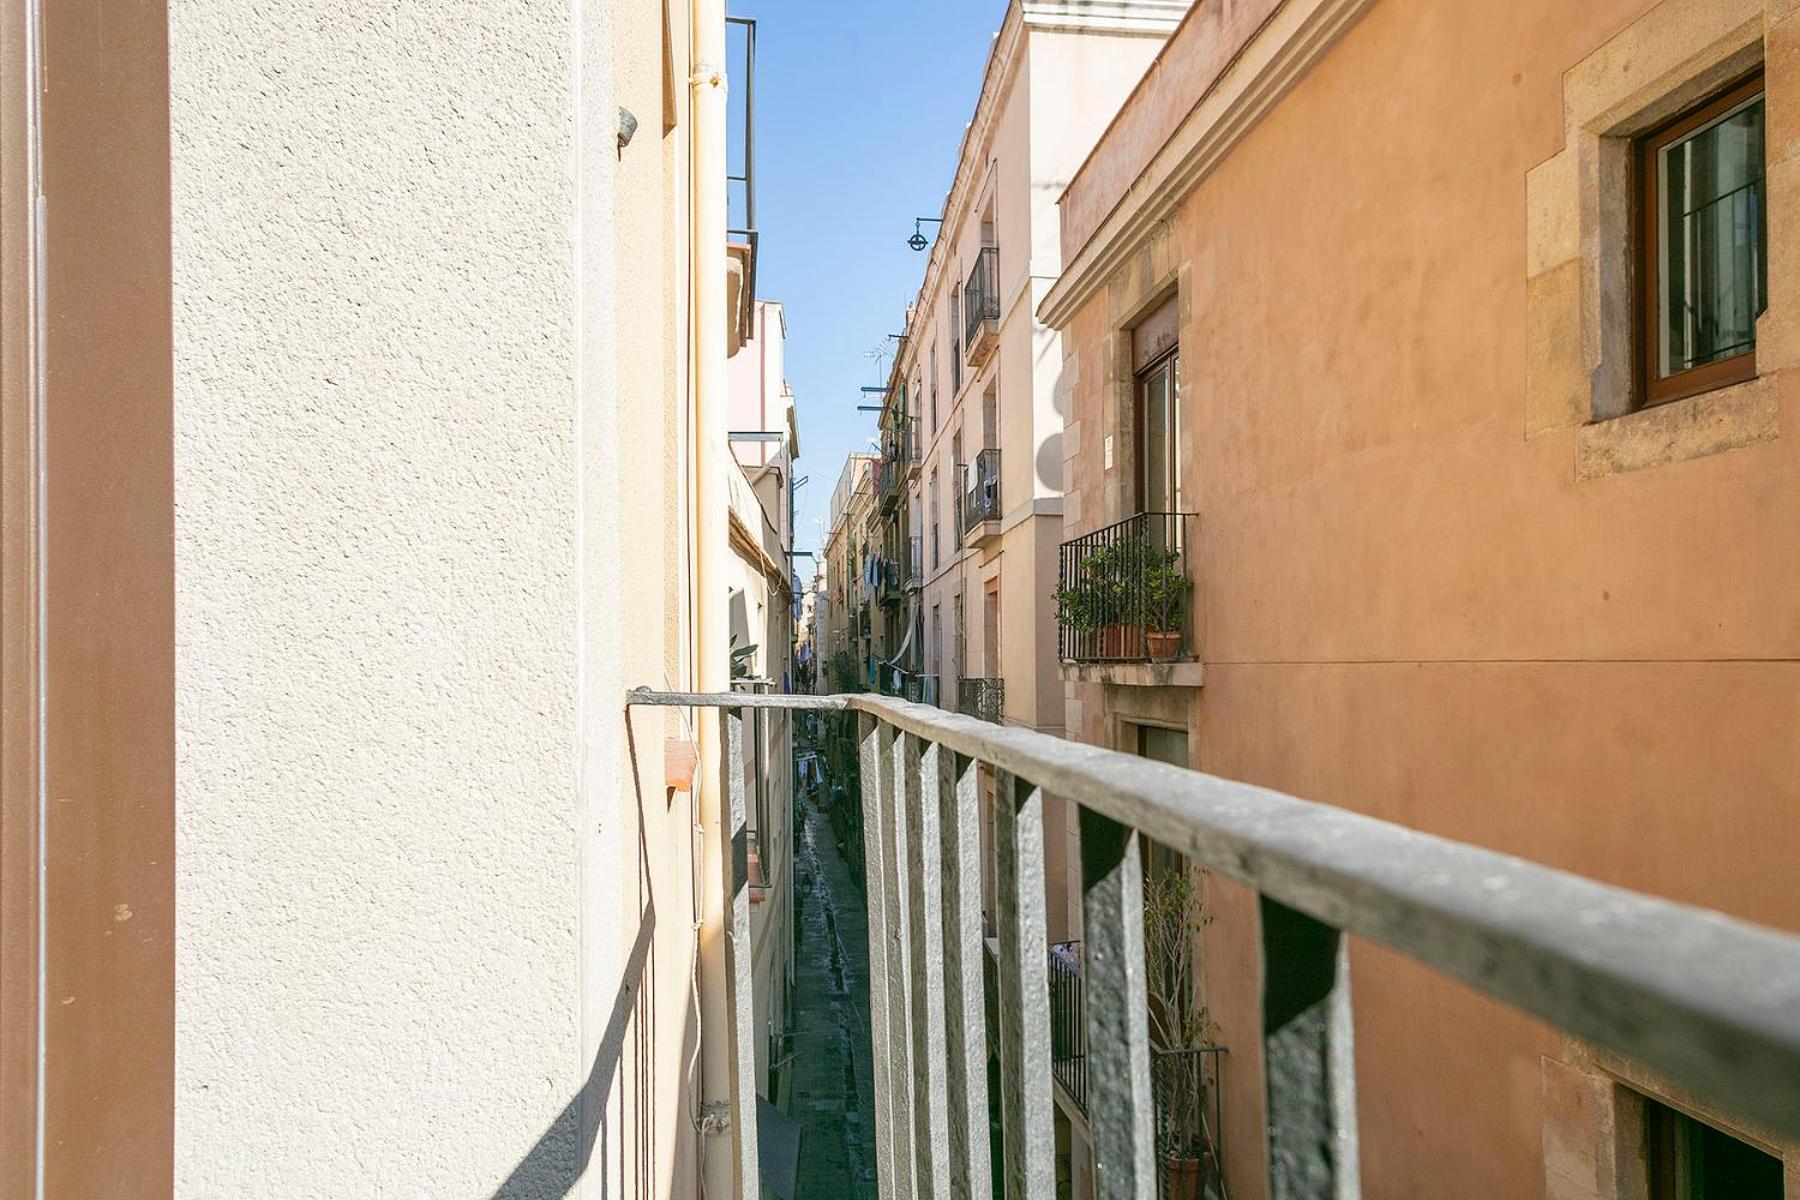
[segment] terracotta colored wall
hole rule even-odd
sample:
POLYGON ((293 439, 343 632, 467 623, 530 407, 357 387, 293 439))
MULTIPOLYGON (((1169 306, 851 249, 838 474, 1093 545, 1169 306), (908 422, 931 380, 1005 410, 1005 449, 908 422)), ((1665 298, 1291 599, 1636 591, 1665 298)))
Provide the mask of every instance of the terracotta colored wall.
MULTIPOLYGON (((1651 6, 1641 0, 1482 5, 1382 0, 1187 199, 1173 225, 1170 259, 1185 265, 1191 308, 1182 330, 1186 475, 1201 527, 1195 552, 1206 685, 1191 697, 1202 767, 1779 926, 1800 928, 1791 864, 1800 852, 1800 570, 1791 515, 1800 510, 1799 379, 1777 376, 1782 436, 1760 445, 1591 481, 1574 478, 1575 428, 1524 439, 1526 171, 1562 148, 1562 73, 1651 6)), ((1542 1195, 1540 1055, 1556 1052, 1551 1031, 1362 944, 1354 957, 1365 1195, 1385 1197, 1542 1195)), ((1230 1053, 1227 1131, 1254 1142, 1260 1082, 1253 997, 1253 910, 1225 899, 1207 936, 1209 991, 1230 1053)), ((1080 449, 1070 463, 1071 534, 1108 521, 1100 450, 1110 304, 1104 290, 1086 303, 1068 331, 1080 449)), ((1108 699, 1086 685, 1073 690, 1072 733, 1107 742, 1108 699)), ((1239 1136, 1232 1154, 1234 1197, 1259 1193, 1239 1136)))

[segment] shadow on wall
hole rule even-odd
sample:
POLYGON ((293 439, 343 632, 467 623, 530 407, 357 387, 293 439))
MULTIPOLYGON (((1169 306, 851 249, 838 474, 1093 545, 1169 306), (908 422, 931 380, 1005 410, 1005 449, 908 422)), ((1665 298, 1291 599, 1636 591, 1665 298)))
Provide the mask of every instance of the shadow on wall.
POLYGON ((627 739, 638 806, 640 922, 593 1065, 583 1085, 497 1190, 491 1200, 557 1200, 568 1195, 589 1171, 598 1172, 600 1197, 614 1197, 614 1169, 602 1119, 613 1093, 629 1037, 634 1044, 636 1107, 639 1142, 631 1159, 640 1175, 620 1196, 649 1197, 653 1183, 646 1173, 654 1171, 655 1104, 653 1003, 655 970, 653 951, 656 915, 644 829, 641 779, 638 774, 635 738, 629 710, 626 714, 627 739))

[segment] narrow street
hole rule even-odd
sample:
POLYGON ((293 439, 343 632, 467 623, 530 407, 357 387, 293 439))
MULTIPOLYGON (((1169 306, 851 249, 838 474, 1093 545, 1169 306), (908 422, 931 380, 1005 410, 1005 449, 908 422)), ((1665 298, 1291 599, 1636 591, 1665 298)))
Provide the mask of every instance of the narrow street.
POLYGON ((802 795, 797 799, 795 980, 793 1010, 795 1058, 793 1065, 793 1115, 802 1127, 797 1192, 803 1200, 872 1200, 876 1194, 873 1134, 873 1083, 869 1049, 867 925, 863 897, 838 846, 836 834, 817 797, 802 795))

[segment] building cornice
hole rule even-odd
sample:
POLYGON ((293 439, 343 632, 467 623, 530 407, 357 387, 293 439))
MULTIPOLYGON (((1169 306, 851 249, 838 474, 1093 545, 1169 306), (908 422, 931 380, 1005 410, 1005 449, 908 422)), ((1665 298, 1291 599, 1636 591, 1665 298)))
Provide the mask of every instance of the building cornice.
POLYGON ((1253 36, 1138 175, 1114 209, 1077 252, 1037 309, 1040 320, 1050 328, 1065 329, 1077 310, 1103 287, 1112 274, 1144 245, 1196 187, 1375 1, 1371 0, 1288 0, 1253 36))
POLYGON ((1025 24, 1040 28, 1113 33, 1139 33, 1165 36, 1177 26, 1192 6, 1192 0, 1023 0, 1022 14, 1025 24))

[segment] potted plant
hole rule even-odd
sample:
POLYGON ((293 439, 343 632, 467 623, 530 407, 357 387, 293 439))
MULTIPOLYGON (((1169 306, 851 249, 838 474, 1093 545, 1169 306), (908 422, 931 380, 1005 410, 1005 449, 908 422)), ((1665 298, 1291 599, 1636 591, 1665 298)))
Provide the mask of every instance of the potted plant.
POLYGON ((1187 593, 1192 583, 1182 568, 1180 551, 1172 549, 1146 549, 1142 557, 1140 584, 1138 591, 1148 657, 1155 661, 1170 661, 1180 654, 1187 593))
POLYGON ((1138 539, 1125 539, 1095 546, 1080 557, 1069 580, 1055 591, 1059 621, 1080 637, 1077 658, 1093 656, 1105 659, 1126 658, 1141 641, 1141 627, 1135 619, 1130 591, 1126 582, 1139 550, 1138 539))
POLYGON ((1144 882, 1146 984, 1152 1047, 1157 1153, 1165 1200, 1204 1200, 1210 1169, 1211 1140, 1206 1122, 1206 1094, 1203 1047, 1207 1044, 1208 1022, 1196 980, 1196 944, 1205 920, 1196 875, 1179 859, 1175 864, 1152 866, 1144 882))

